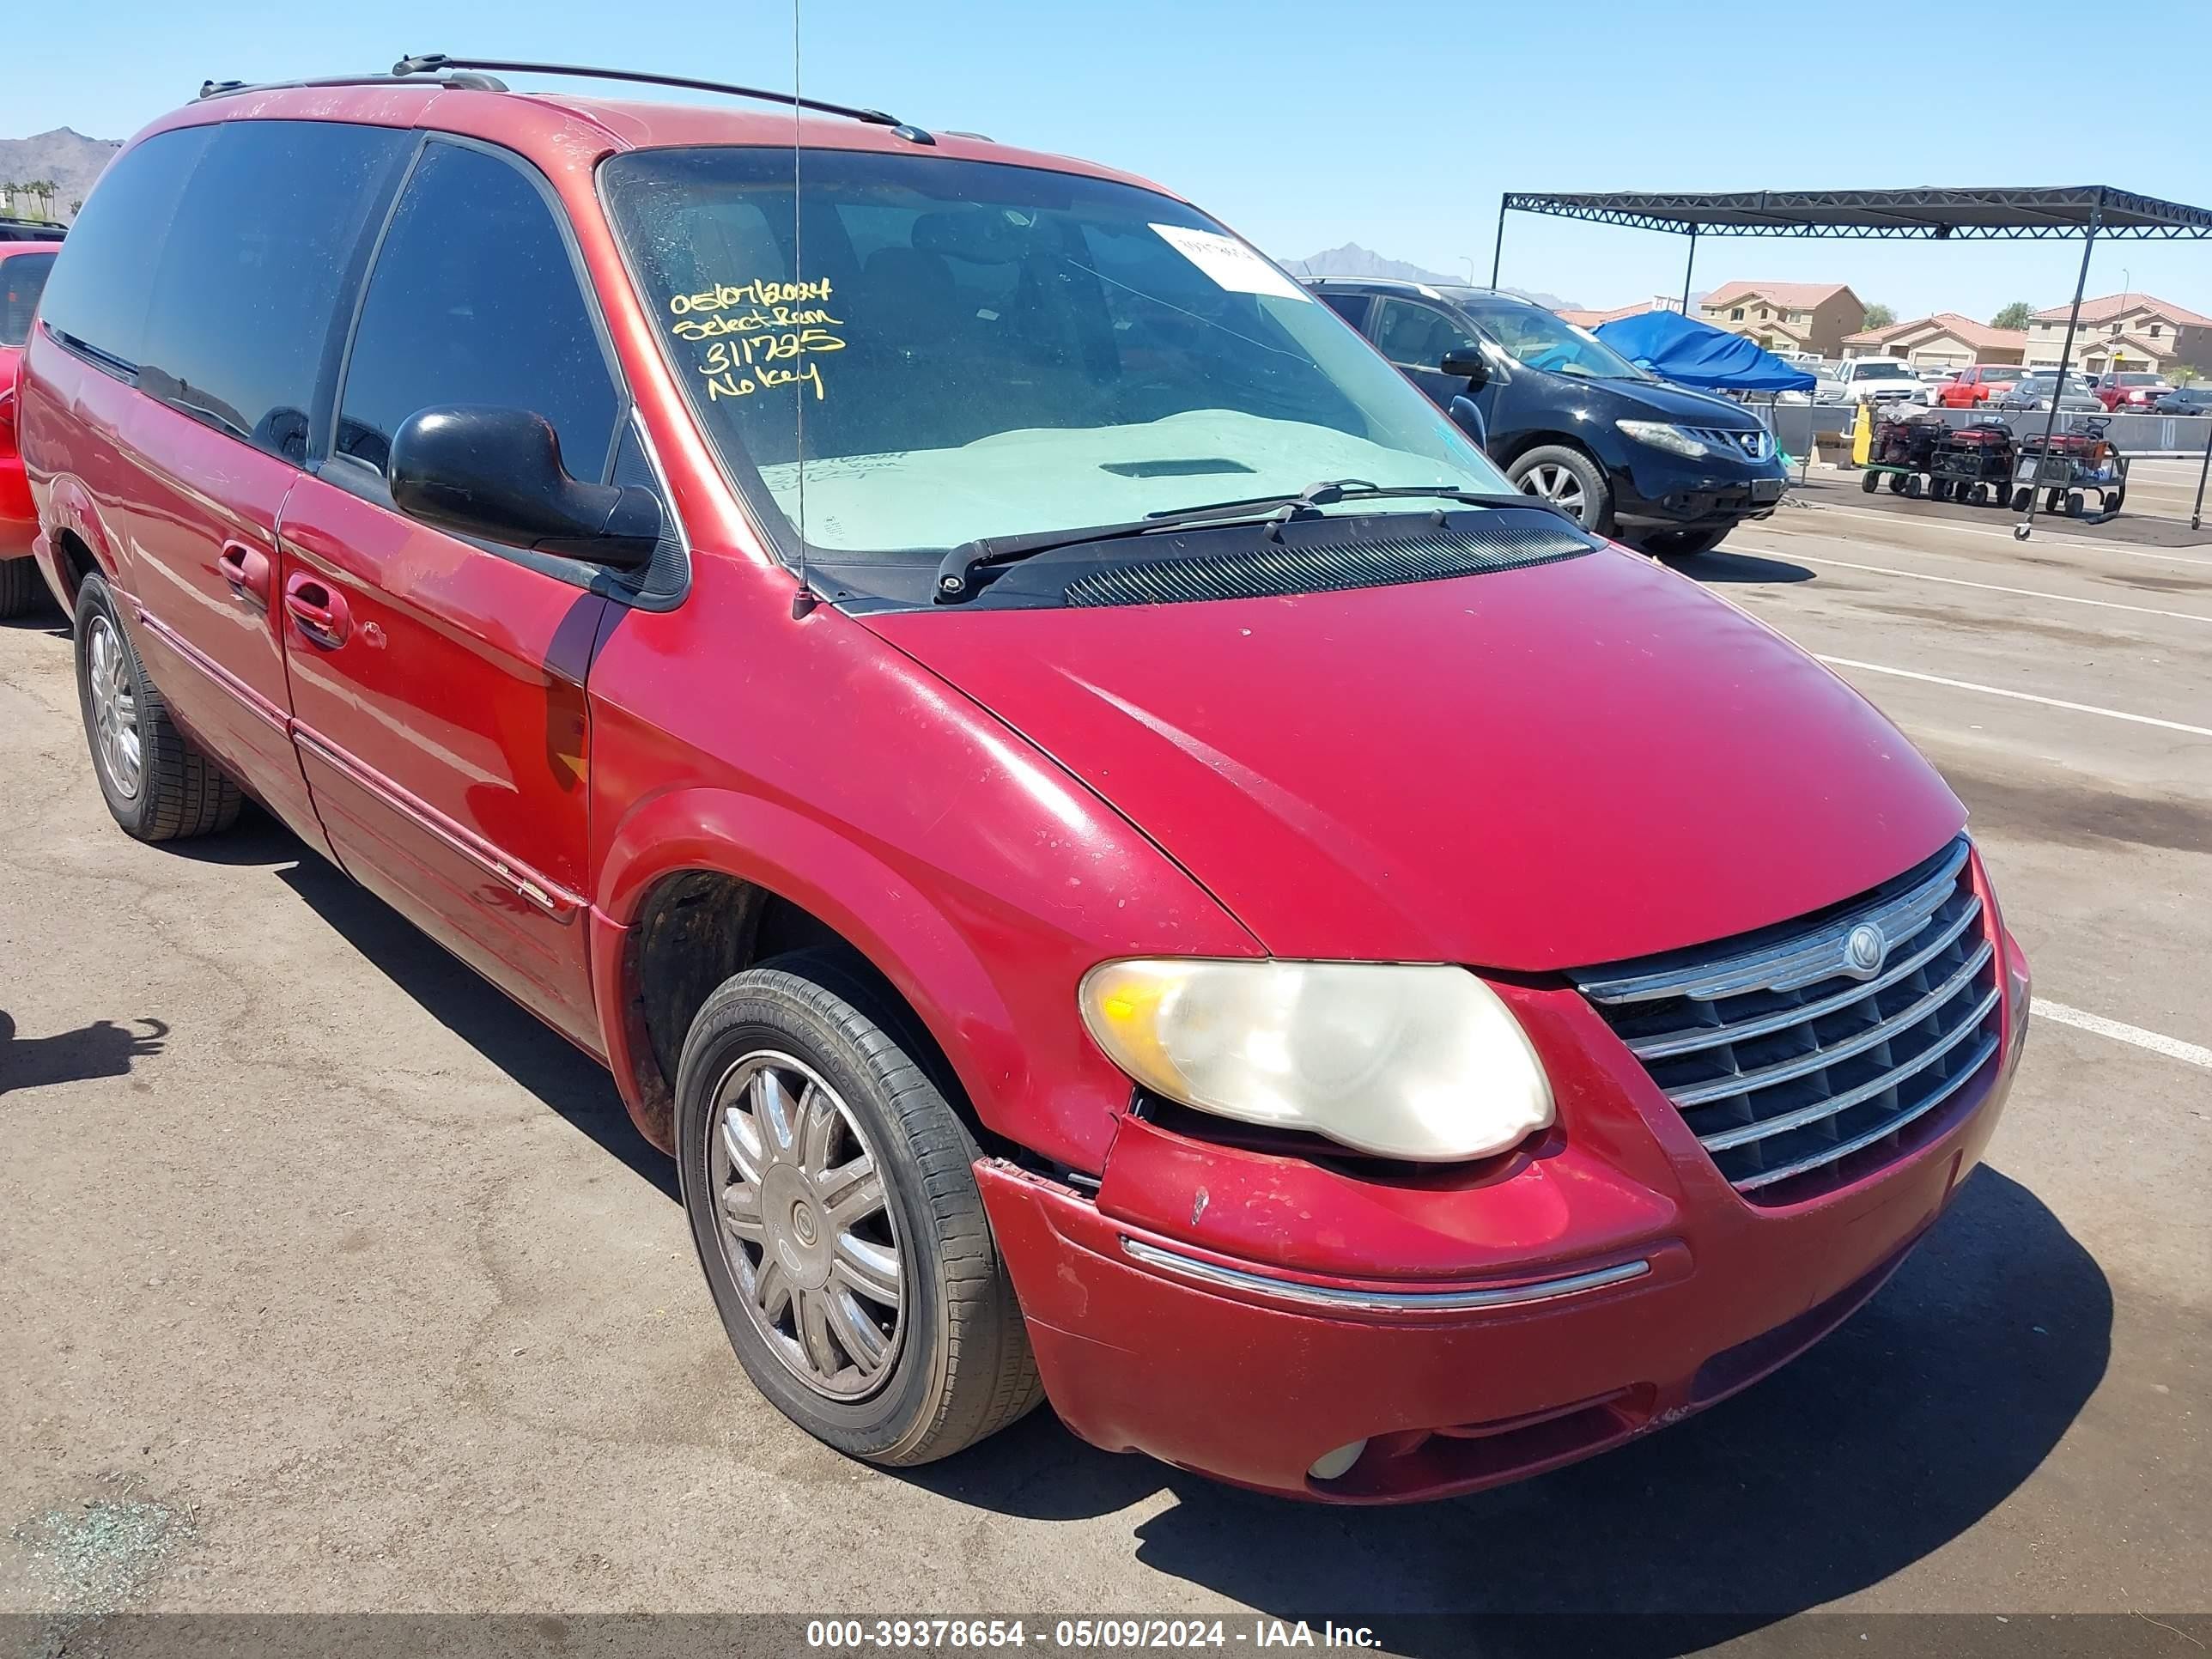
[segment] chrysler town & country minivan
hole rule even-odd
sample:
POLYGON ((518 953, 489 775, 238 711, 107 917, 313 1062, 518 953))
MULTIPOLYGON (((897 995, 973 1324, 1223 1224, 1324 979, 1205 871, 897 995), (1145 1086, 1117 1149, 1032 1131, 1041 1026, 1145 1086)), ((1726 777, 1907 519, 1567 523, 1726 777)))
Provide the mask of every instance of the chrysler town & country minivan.
POLYGON ((1338 315, 1201 210, 1106 168, 823 106, 766 113, 512 92, 477 66, 428 58, 386 76, 289 88, 218 86, 131 140, 91 194, 42 297, 18 400, 45 578, 70 610, 92 768, 119 825, 149 842, 222 830, 248 797, 612 1073, 641 1134, 673 1156, 705 1279, 740 1362, 773 1404, 833 1447, 894 1466, 954 1453, 1047 1399, 1078 1435, 1261 1489, 1340 1502, 1425 1498, 1516 1478, 1613 1445, 1731 1394, 1811 1344, 1872 1294, 1976 1167, 2021 1048, 2029 981, 1953 793, 1868 702, 1772 630, 1524 495, 1338 315))

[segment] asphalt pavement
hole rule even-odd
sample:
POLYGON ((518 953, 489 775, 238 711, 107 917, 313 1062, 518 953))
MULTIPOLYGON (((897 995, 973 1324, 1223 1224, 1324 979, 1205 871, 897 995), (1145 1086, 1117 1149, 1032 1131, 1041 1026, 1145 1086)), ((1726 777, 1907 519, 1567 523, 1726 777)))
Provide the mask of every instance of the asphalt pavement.
POLYGON ((2115 1651, 2198 1653, 2212 1604, 2212 541, 2146 548, 2054 532, 1859 509, 1829 495, 1741 532, 1687 574, 1817 652, 1895 718, 1958 788, 2035 975, 2039 1014, 1990 1161, 1890 1287, 1829 1340, 1746 1395, 1621 1451, 1519 1486, 1412 1510, 1345 1511, 1277 1502, 1076 1443, 1045 1412, 955 1462, 897 1474, 850 1463, 792 1428, 748 1388, 707 1304, 666 1164, 633 1134, 608 1079, 264 818, 228 837, 165 849, 131 842, 107 819, 88 769, 59 617, 0 624, 0 1250, 8 1338, 0 1346, 0 1607, 45 1643, 131 1612, 1087 1613, 1359 1618, 1405 1652, 1468 1651, 1434 1614, 1676 1613, 1607 1650, 1826 1651, 1882 1613, 2002 1616, 2110 1613, 2115 1651))

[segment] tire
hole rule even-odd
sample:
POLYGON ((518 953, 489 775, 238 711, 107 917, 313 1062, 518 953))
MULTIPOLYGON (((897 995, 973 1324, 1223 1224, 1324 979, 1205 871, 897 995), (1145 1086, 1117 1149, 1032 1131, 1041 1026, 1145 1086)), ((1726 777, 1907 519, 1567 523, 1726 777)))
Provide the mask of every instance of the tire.
POLYGON ((2065 498, 2064 509, 2066 516, 2075 519, 2082 518, 2085 514, 2085 499, 2081 491, 2069 491, 2065 498))
POLYGON ((2028 512, 2033 500, 2032 491, 2027 487, 2014 489, 2010 500, 2011 511, 2024 514, 2028 512))
POLYGON ((1611 487, 1601 468, 1583 452, 1562 445, 1550 445, 1531 449, 1515 459, 1507 471, 1508 480, 1523 493, 1548 498, 1566 509, 1577 524, 1600 536, 1613 533, 1613 501, 1611 487))
POLYGON ((1881 484, 1881 474, 1869 469, 1863 473, 1861 488, 1864 493, 1872 494, 1875 493, 1881 484))
POLYGON ((130 641, 105 581, 95 574, 85 578, 79 591, 74 621, 76 665, 81 709, 96 776, 111 814, 126 832, 142 842, 158 842, 215 833, 232 827, 243 807, 243 793, 177 726, 130 641), (128 762, 135 744, 136 769, 128 762))
POLYGON ((1949 501, 1954 494, 1951 480, 1937 477, 1929 483, 1927 492, 1928 499, 1939 502, 1949 501))
POLYGON ((1639 544, 1644 551, 1663 561, 1686 560, 1708 551, 1717 546, 1735 527, 1732 524, 1692 529, 1662 531, 1645 534, 1639 544))
POLYGON ((1923 486, 1922 478, 1917 475, 1913 475, 1906 479, 1904 493, 1909 499, 1919 499, 1923 494, 1923 486))
POLYGON ((45 584, 33 557, 21 556, 0 560, 0 619, 13 618, 30 612, 46 594, 45 584))
POLYGON ((1905 493, 1906 487, 1906 479, 1904 474, 1898 472, 1893 472, 1888 475, 1888 487, 1892 494, 1901 495, 1905 493))
POLYGON ((844 1454, 888 1467, 914 1466, 954 1454, 1014 1422, 1043 1398, 1012 1284, 998 1255, 971 1169, 979 1148, 927 1067, 927 1048, 904 1008, 844 951, 811 948, 781 957, 726 979, 703 1004, 684 1042, 676 1085, 679 1170, 684 1205, 710 1291, 738 1358, 761 1394, 798 1425, 844 1454), (865 1157, 871 1171, 849 1176, 865 1157))

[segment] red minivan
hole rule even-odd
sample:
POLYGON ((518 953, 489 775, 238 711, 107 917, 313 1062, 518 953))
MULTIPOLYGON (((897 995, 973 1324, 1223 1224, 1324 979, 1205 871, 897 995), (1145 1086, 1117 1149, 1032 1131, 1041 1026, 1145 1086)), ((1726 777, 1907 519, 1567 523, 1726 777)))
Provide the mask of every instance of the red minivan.
POLYGON ((751 1380, 797 1424, 855 1457, 908 1465, 959 1450, 1048 1398, 1077 1434, 1258 1488, 1340 1502, 1425 1498, 1515 1479, 1618 1443, 1728 1395, 1818 1340, 1874 1292, 1976 1167, 2021 1049, 2029 981, 1950 790, 1868 702, 1771 629, 1524 496, 1338 316, 1213 219, 1157 186, 1093 166, 823 106, 794 115, 513 93, 475 65, 427 58, 349 83, 210 89, 131 142, 98 185, 58 260, 28 350, 20 416, 47 580, 71 611, 91 759, 118 822, 149 841, 222 829, 246 794, 613 1073, 642 1134, 673 1156, 707 1284, 751 1380))

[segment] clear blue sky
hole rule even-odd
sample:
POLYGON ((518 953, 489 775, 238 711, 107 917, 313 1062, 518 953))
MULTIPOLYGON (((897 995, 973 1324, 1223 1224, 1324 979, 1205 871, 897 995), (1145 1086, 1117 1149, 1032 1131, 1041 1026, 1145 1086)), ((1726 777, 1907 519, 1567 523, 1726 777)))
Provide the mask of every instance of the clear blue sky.
MULTIPOLYGON (((1869 6, 1679 4, 1676 0, 1364 4, 1295 0, 802 0, 805 91, 1126 167, 1175 187, 1277 256, 1295 257, 1350 240, 1447 272, 1471 256, 1486 277, 1500 190, 2102 183, 2211 206, 2212 3, 2154 0, 2100 7, 2047 0, 1869 6), (2051 117, 2050 92, 2024 93, 2045 64, 2066 76, 2051 117), (2193 131, 2148 112, 2187 113, 2193 131)), ((15 0, 0 85, 0 137, 65 126, 118 137, 191 96, 203 77, 278 78, 386 65, 404 51, 603 62, 786 87, 792 70, 789 2, 390 0, 359 9, 212 0, 15 0)), ((2010 299, 2054 305, 2071 294, 2079 245, 1731 241, 1701 244, 1696 287, 1734 277, 1841 281, 1906 317, 1949 308, 1984 319, 2010 299)), ((1681 239, 1515 216, 1507 228, 1503 280, 1601 307, 1682 287, 1681 239)), ((2145 290, 2212 314, 2212 242, 2100 247, 2090 291, 2145 290)))

